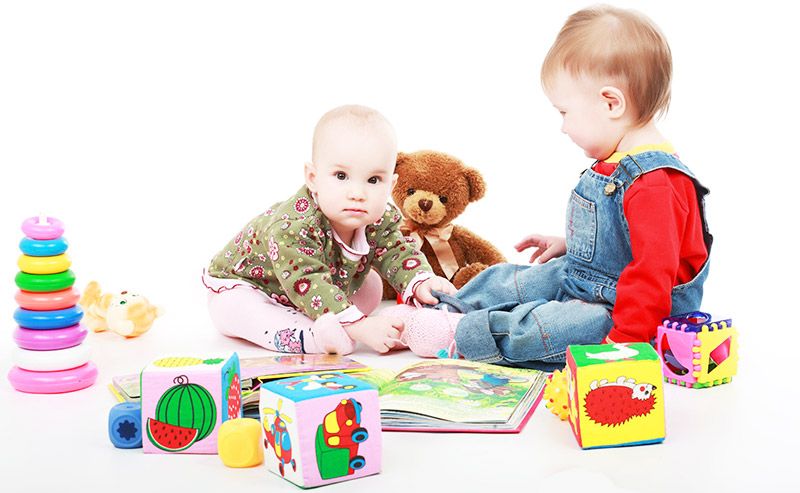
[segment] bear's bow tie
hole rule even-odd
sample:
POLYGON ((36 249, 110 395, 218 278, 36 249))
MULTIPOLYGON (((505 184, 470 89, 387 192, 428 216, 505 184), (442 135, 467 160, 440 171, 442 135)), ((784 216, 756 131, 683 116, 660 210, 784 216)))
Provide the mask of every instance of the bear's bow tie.
POLYGON ((406 219, 401 229, 403 233, 413 238, 417 243, 419 249, 421 249, 423 244, 423 237, 429 242, 434 251, 436 257, 447 279, 451 280, 454 274, 458 271, 459 267, 453 251, 448 241, 453 233, 454 224, 449 224, 443 227, 423 229, 416 224, 406 219))

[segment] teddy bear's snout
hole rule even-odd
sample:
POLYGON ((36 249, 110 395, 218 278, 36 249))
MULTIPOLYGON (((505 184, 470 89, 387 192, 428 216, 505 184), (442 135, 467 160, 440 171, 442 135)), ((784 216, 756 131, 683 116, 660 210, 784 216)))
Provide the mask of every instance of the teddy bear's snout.
POLYGON ((403 201, 402 208, 403 212, 406 216, 419 223, 429 225, 435 225, 444 219, 447 214, 447 210, 444 204, 441 204, 437 197, 438 195, 422 190, 415 190, 413 194, 409 196, 403 201))

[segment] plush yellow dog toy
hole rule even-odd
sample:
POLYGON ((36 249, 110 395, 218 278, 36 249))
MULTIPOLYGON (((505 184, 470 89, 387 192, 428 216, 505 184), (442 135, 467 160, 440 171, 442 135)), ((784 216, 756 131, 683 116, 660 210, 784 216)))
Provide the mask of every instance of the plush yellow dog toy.
POLYGON ((91 281, 85 289, 79 303, 84 311, 83 325, 95 332, 110 330, 127 338, 135 337, 148 331, 156 318, 162 314, 162 309, 151 304, 145 297, 125 291, 116 294, 102 293, 99 284, 95 281, 91 281))

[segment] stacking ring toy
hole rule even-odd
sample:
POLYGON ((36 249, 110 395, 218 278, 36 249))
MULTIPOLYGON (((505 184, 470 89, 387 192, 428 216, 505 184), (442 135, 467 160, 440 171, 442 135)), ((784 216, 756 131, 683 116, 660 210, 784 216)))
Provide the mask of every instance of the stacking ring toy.
POLYGON ((15 362, 18 367, 25 370, 32 371, 46 372, 67 370, 81 366, 85 364, 89 361, 90 354, 89 347, 84 344, 58 350, 41 351, 29 350, 21 348, 15 348, 15 362))
POLYGON ((62 290, 53 292, 32 292, 20 290, 16 293, 15 298, 17 305, 23 309, 40 311, 45 310, 58 310, 71 307, 78 303, 80 296, 79 292, 73 287, 62 290))
POLYGON ((14 388, 18 391, 41 394, 49 394, 76 391, 91 386, 96 380, 98 372, 94 363, 88 362, 87 364, 67 370, 48 372, 34 372, 25 370, 15 366, 9 371, 8 378, 14 388))
POLYGON ((38 257, 59 255, 65 252, 68 247, 67 241, 62 237, 51 240, 35 240, 25 237, 19 242, 19 247, 23 254, 38 257))
POLYGON ((16 343, 20 348, 38 351, 49 351, 68 348, 81 344, 87 335, 88 331, 82 324, 77 324, 63 329, 41 330, 27 329, 19 327, 15 329, 13 336, 16 343))
POLYGON ((46 222, 42 224, 39 223, 39 217, 32 217, 24 221, 22 225, 22 232, 28 237, 35 240, 52 240, 61 236, 64 231, 63 222, 55 218, 49 217, 46 218, 46 222))
POLYGON ((66 253, 54 256, 45 256, 41 257, 21 255, 18 260, 18 267, 22 272, 32 274, 53 274, 63 272, 69 269, 71 262, 66 253))
POLYGON ((75 281, 75 274, 70 270, 58 273, 42 275, 30 274, 23 272, 16 273, 15 281, 17 286, 22 290, 36 292, 44 292, 59 291, 71 287, 75 281))
POLYGON ((14 313, 14 319, 21 327, 31 329, 58 329, 77 324, 83 316, 83 310, 77 305, 72 307, 60 310, 42 311, 27 310, 22 308, 17 308, 14 313))

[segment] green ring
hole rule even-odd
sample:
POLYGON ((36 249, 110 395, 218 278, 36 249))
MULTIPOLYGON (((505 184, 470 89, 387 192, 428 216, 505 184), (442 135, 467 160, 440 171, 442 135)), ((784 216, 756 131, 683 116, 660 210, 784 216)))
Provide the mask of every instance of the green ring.
POLYGON ((16 285, 21 289, 25 291, 36 292, 46 292, 59 291, 71 287, 75 281, 75 274, 70 269, 66 271, 54 274, 41 275, 39 274, 30 274, 23 272, 18 272, 15 279, 16 285))

